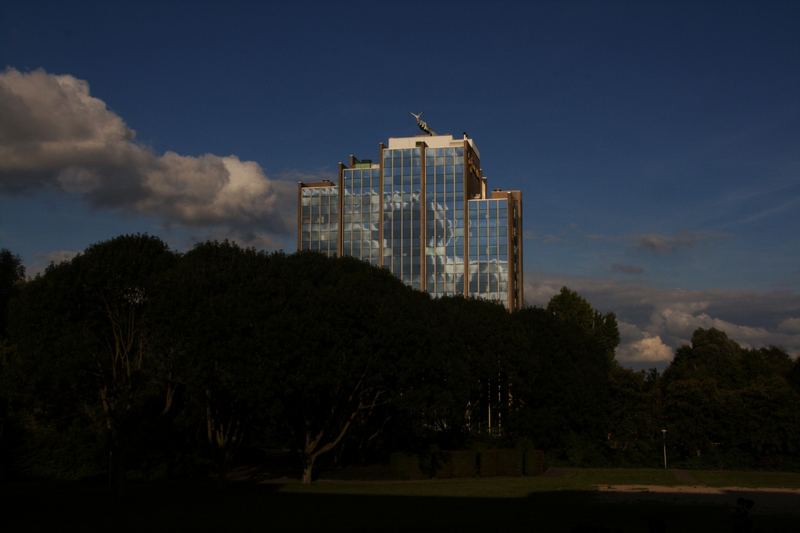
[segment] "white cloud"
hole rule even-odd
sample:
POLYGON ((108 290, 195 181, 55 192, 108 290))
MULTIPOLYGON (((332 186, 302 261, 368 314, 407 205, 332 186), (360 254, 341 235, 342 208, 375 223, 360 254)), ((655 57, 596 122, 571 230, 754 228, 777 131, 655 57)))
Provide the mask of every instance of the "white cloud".
POLYGON ((552 297, 559 293, 560 289, 565 285, 557 281, 551 284, 550 280, 541 280, 536 283, 530 283, 526 282, 524 287, 525 295, 525 299, 527 303, 544 307, 552 297))
POLYGON ((617 351, 616 356, 617 360, 624 363, 666 363, 672 360, 674 354, 672 348, 664 344, 660 336, 648 337, 639 340, 621 344, 617 351))
POLYGON ((706 313, 695 314, 668 307, 656 312, 650 323, 650 327, 662 331, 673 338, 688 342, 693 332, 698 328, 714 328, 724 332, 730 337, 746 347, 759 347, 772 344, 784 346, 788 349, 797 349, 800 345, 800 336, 796 337, 776 331, 771 331, 766 328, 733 323, 728 321, 713 317, 706 313))
POLYGON ((235 155, 221 156, 210 154, 187 156, 169 151, 160 155, 135 140, 135 132, 101 100, 91 95, 88 83, 68 75, 54 75, 41 70, 25 73, 9 68, 0 74, 0 192, 12 193, 45 186, 80 195, 94 207, 120 209, 158 217, 165 225, 178 224, 186 226, 223 228, 228 238, 261 235, 260 241, 273 241, 292 232, 296 185, 292 182, 269 179, 257 162, 239 160, 235 155))
POLYGON ((780 322, 778 326, 778 330, 784 332, 792 334, 800 334, 800 318, 796 318, 788 318, 780 322))
POLYGON ((790 291, 699 290, 665 289, 609 280, 525 273, 525 294, 528 304, 543 306, 563 285, 575 290, 602 312, 613 312, 617 314, 621 340, 617 353, 618 360, 630 364, 650 362, 663 364, 671 359, 676 348, 689 343, 693 332, 698 328, 716 328, 723 331, 736 341, 747 347, 774 345, 782 347, 795 356, 800 355, 800 319, 796 318, 800 312, 800 294, 790 291))
POLYGON ((616 359, 621 362, 634 364, 641 363, 652 363, 657 364, 668 363, 674 355, 673 349, 666 345, 658 335, 653 336, 647 333, 634 324, 618 319, 618 327, 620 335, 620 345, 616 352, 616 359))

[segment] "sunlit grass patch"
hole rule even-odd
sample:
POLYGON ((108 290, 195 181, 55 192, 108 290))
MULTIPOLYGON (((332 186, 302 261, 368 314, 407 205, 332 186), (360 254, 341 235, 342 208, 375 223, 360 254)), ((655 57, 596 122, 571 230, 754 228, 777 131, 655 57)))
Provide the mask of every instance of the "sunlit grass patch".
POLYGON ((563 476, 572 480, 576 484, 591 487, 599 485, 663 485, 670 486, 683 484, 674 474, 672 470, 645 468, 572 468, 563 470, 563 476))
POLYGON ((778 488, 800 488, 800 473, 784 472, 756 471, 716 470, 700 470, 696 471, 691 471, 692 476, 700 483, 711 486, 719 487, 724 486, 748 487, 751 488, 761 487, 778 488))

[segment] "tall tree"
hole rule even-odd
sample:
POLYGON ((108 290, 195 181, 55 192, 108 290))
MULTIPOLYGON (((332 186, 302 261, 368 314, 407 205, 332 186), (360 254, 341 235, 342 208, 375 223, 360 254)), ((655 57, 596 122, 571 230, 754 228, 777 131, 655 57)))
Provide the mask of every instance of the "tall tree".
POLYGON ((532 439, 536 445, 562 455, 577 463, 594 461, 599 456, 607 436, 609 373, 613 367, 613 354, 619 338, 615 316, 611 313, 603 315, 594 309, 588 301, 569 289, 563 289, 549 301, 546 309, 525 309, 514 315, 525 336, 522 353, 524 358, 515 365, 526 378, 515 381, 515 397, 523 404, 514 414, 514 421, 518 431, 532 439))
POLYGON ((477 434, 495 431, 507 421, 502 419, 508 413, 508 371, 509 315, 501 305, 479 300, 469 300, 458 296, 442 298, 427 302, 428 315, 420 314, 417 318, 423 326, 428 325, 422 332, 428 336, 425 348, 419 352, 422 358, 413 364, 412 368, 417 377, 410 382, 408 390, 404 392, 404 402, 411 410, 408 414, 413 417, 415 429, 422 430, 424 438, 442 445, 453 447, 461 445, 468 433, 477 434))
POLYGON ((9 420, 9 387, 13 378, 13 371, 10 367, 10 362, 12 347, 8 345, 6 340, 8 321, 8 310, 11 298, 24 279, 25 272, 20 257, 5 249, 0 249, 0 480, 4 479, 7 468, 9 420))
POLYGON ((577 293, 563 286, 559 293, 551 298, 547 306, 546 310, 554 315, 557 319, 574 327, 583 334, 588 336, 602 349, 609 360, 613 359, 615 349, 618 345, 620 340, 615 313, 602 314, 591 306, 589 302, 577 293))
POLYGON ((186 406, 192 419, 200 425, 219 477, 224 478, 231 463, 246 437, 256 444, 264 435, 277 397, 274 348, 277 335, 291 335, 296 331, 279 332, 273 325, 282 306, 278 293, 282 290, 283 281, 274 278, 274 263, 286 260, 280 253, 272 256, 228 242, 206 242, 198 245, 180 258, 176 266, 160 281, 159 290, 164 296, 153 311, 157 323, 154 333, 162 349, 158 377, 166 393, 164 409, 169 409, 172 395, 179 390, 185 390, 186 406))
POLYGON ((288 258, 281 279, 292 288, 285 307, 276 320, 288 334, 280 352, 281 381, 285 391, 282 402, 303 458, 303 482, 310 483, 317 459, 337 448, 353 429, 383 412, 383 408, 395 399, 394 394, 401 389, 407 363, 420 348, 421 331, 424 325, 414 317, 415 301, 428 299, 427 295, 413 291, 384 271, 350 258, 333 260, 314 254, 301 253, 288 258))
POLYGON ((10 300, 18 285, 24 280, 25 274, 25 270, 20 258, 7 249, 0 249, 0 339, 5 338, 8 322, 8 308, 10 300))
POLYGON ((105 432, 107 467, 110 484, 117 486, 123 480, 126 447, 147 380, 148 366, 152 359, 152 347, 148 342, 147 308, 155 295, 153 288, 158 275, 171 266, 174 256, 160 239, 144 235, 126 235, 94 245, 68 262, 50 266, 43 275, 28 283, 20 293, 12 316, 11 331, 28 374, 42 393, 41 400, 49 399, 47 411, 74 410, 64 414, 74 419, 82 412, 98 412, 97 420, 105 432), (54 404, 72 397, 76 403, 59 406, 54 404))
POLYGON ((657 381, 659 377, 655 371, 647 373, 641 371, 637 372, 615 364, 609 375, 609 400, 607 412, 607 442, 611 458, 617 463, 630 464, 656 464, 660 456, 656 451, 660 442, 659 410, 657 381))
POLYGON ((720 330, 700 328, 693 333, 691 343, 677 350, 675 358, 664 373, 662 381, 664 416, 678 457, 695 461, 715 462, 724 466, 778 466, 785 457, 794 456, 800 451, 800 416, 794 406, 800 398, 792 385, 792 360, 786 352, 776 347, 745 349, 720 330))

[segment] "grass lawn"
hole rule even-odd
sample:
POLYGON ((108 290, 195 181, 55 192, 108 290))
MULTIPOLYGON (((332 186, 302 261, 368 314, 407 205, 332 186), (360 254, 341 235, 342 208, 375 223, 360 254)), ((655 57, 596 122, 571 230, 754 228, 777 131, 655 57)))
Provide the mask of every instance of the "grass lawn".
POLYGON ((379 495, 502 498, 523 498, 532 493, 570 490, 575 491, 591 491, 599 484, 655 484, 674 485, 679 484, 670 473, 665 474, 664 471, 636 469, 566 469, 558 471, 558 475, 552 475, 532 477, 501 477, 444 479, 406 481, 334 481, 320 480, 308 487, 298 483, 289 483, 281 487, 281 492, 320 494, 379 495))
POLYGON ((407 481, 334 481, 320 480, 309 486, 294 482, 283 485, 279 491, 289 493, 397 496, 422 496, 500 498, 523 498, 533 493, 559 491, 591 491, 602 485, 659 485, 663 486, 696 485, 746 487, 800 488, 800 473, 745 471, 720 471, 694 470, 686 472, 692 481, 688 481, 673 470, 630 468, 567 468, 551 470, 547 475, 534 477, 472 478, 407 481))
POLYGON ((727 471, 700 470, 689 472, 700 484, 716 487, 728 486, 745 487, 799 488, 800 488, 800 473, 777 472, 761 471, 727 471))

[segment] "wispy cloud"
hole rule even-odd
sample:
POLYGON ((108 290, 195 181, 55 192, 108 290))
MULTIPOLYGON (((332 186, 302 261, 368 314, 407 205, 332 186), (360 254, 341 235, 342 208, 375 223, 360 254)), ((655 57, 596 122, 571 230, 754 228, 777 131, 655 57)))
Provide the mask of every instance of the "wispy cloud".
POLYGON ((780 204, 755 211, 750 213, 746 216, 730 224, 731 226, 749 224, 778 214, 800 205, 800 196, 796 196, 780 203, 780 204))
MULTIPOLYGON (((626 247, 643 252, 660 255, 673 253, 680 250, 693 248, 702 244, 726 238, 727 234, 717 231, 694 230, 694 231, 685 230, 669 233, 654 232, 609 234, 597 233, 582 233, 577 226, 572 225, 567 229, 554 236, 543 234, 530 234, 527 238, 534 239, 544 242, 557 242, 563 240, 567 236, 574 239, 612 246, 626 247), (557 240, 552 238, 557 236, 557 240)), ((626 273, 639 273, 625 270, 625 265, 611 265, 614 271, 626 273)))
POLYGON ((10 194, 45 187, 79 195, 95 208, 115 209, 155 216, 166 225, 176 224, 197 228, 225 228, 229 238, 239 236, 253 240, 272 240, 291 231, 294 212, 296 186, 293 182, 269 179, 257 162, 240 160, 236 155, 221 156, 212 154, 189 156, 169 151, 161 155, 137 141, 135 132, 101 100, 91 95, 88 83, 69 75, 54 75, 41 70, 25 73, 9 68, 0 74, 0 193, 10 194))
POLYGON ((645 272, 644 268, 639 266, 623 264, 613 264, 611 267, 611 271, 625 274, 636 275, 641 274, 645 272))
POLYGON ((718 237, 709 233, 682 231, 674 234, 648 233, 635 236, 635 246, 639 249, 656 253, 670 253, 685 248, 692 248, 701 242, 710 240, 718 237))
POLYGON ((545 244, 552 244, 561 243, 575 237, 581 237, 578 224, 571 223, 566 226, 561 228, 555 232, 538 232, 530 229, 523 232, 523 236, 525 240, 541 242, 545 244))
POLYGON ((709 212, 714 214, 703 223, 704 227, 713 227, 725 230, 735 228, 777 216, 790 211, 800 205, 800 181, 796 176, 798 171, 794 171, 794 178, 789 181, 784 180, 779 183, 762 183, 761 179, 753 179, 753 185, 726 192, 719 199, 708 206, 709 212))

